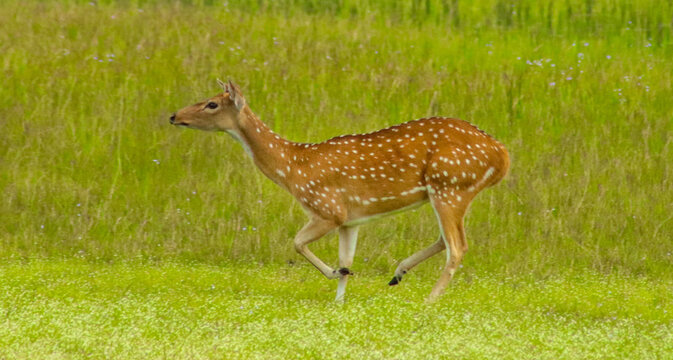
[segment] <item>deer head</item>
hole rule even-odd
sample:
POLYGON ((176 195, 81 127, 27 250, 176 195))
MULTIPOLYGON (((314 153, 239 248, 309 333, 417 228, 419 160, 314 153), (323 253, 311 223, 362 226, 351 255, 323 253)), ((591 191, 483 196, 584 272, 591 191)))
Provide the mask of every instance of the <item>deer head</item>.
POLYGON ((173 114, 170 118, 170 123, 177 126, 183 126, 196 129, 208 131, 228 131, 237 128, 239 115, 247 103, 237 86, 231 80, 227 83, 218 80, 218 84, 223 88, 224 92, 209 99, 184 108, 173 114))

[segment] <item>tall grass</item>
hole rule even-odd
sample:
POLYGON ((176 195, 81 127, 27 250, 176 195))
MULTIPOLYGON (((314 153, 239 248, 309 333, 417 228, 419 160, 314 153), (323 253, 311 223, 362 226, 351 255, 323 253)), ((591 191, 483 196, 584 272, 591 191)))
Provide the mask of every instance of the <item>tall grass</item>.
MULTIPOLYGON (((503 183, 477 197, 467 218, 469 250, 463 272, 531 273, 541 277, 577 269, 668 276, 673 262, 673 146, 671 5, 658 2, 572 1, 474 1, 375 2, 263 1, 224 4, 206 1, 189 2, 131 1, 1 2, 0 7, 0 189, 0 257, 81 257, 106 260, 134 257, 153 260, 186 259, 215 263, 232 260, 269 262, 298 261, 290 240, 306 219, 293 199, 259 174, 239 146, 226 135, 182 130, 167 125, 170 112, 219 92, 214 79, 231 77, 240 84, 253 110, 277 132, 293 140, 313 142, 346 133, 363 132, 433 114, 469 119, 506 144, 513 159, 510 175, 503 183)), ((396 262, 432 242, 438 232, 431 210, 424 208, 362 227, 355 266, 390 271, 396 262)), ((330 237, 311 246, 322 258, 335 262, 336 242, 330 237)), ((435 269, 441 257, 420 269, 435 269)))

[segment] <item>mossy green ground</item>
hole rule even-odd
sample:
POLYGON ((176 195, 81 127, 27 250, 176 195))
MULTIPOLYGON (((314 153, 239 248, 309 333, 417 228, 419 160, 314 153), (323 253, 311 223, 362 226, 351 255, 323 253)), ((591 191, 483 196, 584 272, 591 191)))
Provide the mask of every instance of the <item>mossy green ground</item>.
MULTIPOLYGON (((672 4, 655 1, 439 1, 188 1, 6 1, 0 2, 0 146, 0 358, 290 357, 339 358, 495 358, 671 358, 671 315, 673 251, 673 59, 672 4), (454 116, 474 123, 507 145, 513 162, 507 179, 476 197, 465 221, 469 250, 456 278, 438 305, 423 304, 445 258, 442 254, 415 268, 396 289, 385 286, 399 261, 435 240, 439 229, 428 207, 362 226, 346 305, 332 305, 335 284, 326 280, 293 251, 292 238, 307 219, 293 199, 258 173, 239 145, 226 135, 178 129, 167 124, 171 112, 217 93, 216 78, 237 80, 253 110, 276 132, 295 141, 314 142, 347 133, 367 132, 428 115, 454 116)), ((311 245, 316 254, 334 266, 338 247, 333 235, 311 245)))
POLYGON ((149 359, 153 358, 396 359, 478 358, 482 359, 641 358, 662 359, 673 355, 673 282, 636 277, 607 276, 587 273, 537 280, 527 277, 509 278, 496 274, 457 279, 438 303, 427 305, 423 303, 434 277, 409 275, 398 287, 387 287, 388 277, 368 272, 357 276, 351 281, 347 303, 332 303, 336 283, 319 278, 311 266, 166 264, 156 265, 138 263, 98 264, 80 260, 52 261, 4 264, 0 270, 0 357, 9 359, 86 358, 149 359))

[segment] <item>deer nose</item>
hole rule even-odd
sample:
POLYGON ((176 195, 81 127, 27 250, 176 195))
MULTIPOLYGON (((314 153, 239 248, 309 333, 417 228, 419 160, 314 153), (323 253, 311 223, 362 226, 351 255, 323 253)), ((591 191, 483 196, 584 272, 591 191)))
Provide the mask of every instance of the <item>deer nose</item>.
POLYGON ((175 112, 170 118, 170 123, 173 124, 174 124, 176 115, 175 116, 175 112))

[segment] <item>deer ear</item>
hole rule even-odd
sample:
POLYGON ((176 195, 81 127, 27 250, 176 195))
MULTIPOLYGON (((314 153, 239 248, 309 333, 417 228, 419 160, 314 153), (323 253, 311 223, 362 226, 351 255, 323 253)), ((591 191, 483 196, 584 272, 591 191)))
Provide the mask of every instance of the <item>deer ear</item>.
POLYGON ((245 99, 241 93, 237 85, 235 85, 230 79, 226 85, 229 91, 228 92, 230 97, 233 101, 236 107, 239 111, 243 109, 243 108, 246 104, 246 100, 245 99))
POLYGON ((228 92, 227 89, 227 84, 226 84, 222 81, 219 79, 217 79, 217 84, 222 88, 224 92, 228 92))

